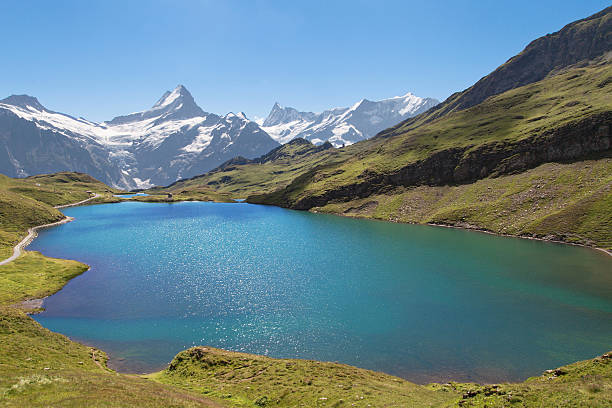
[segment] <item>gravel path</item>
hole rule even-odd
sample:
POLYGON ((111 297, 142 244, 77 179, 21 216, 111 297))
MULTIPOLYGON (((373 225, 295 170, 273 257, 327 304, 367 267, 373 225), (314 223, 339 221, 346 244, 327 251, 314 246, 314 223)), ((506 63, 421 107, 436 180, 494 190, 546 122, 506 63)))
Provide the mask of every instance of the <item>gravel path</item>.
MULTIPOLYGON (((28 233, 26 237, 13 248, 13 255, 8 258, 4 260, 0 261, 0 265, 4 265, 14 260, 20 256, 25 247, 27 247, 37 235, 37 230, 63 224, 71 221, 75 218, 71 217, 65 217, 65 218, 57 222, 36 226, 28 229, 28 233)), ((54 207, 58 209, 70 207, 83 204, 100 196, 96 193, 95 195, 87 199, 78 202, 54 207)))
POLYGON ((83 204, 100 196, 99 194, 94 194, 94 195, 87 199, 74 203, 67 204, 63 205, 55 206, 54 208, 58 209, 70 207, 79 205, 83 204))

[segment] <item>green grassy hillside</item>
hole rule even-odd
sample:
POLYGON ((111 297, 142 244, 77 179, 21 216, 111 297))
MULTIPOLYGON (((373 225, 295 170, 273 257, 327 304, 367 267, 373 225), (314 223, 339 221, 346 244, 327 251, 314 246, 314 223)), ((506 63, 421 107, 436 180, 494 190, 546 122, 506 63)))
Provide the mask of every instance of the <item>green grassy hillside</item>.
POLYGON ((612 403, 612 352, 596 358, 545 372, 541 376, 533 377, 522 383, 481 385, 461 383, 433 384, 419 386, 396 377, 335 363, 288 359, 277 359, 241 353, 229 352, 208 347, 196 347, 177 354, 167 370, 147 376, 155 380, 204 394, 240 407, 483 407, 606 407, 612 403))
POLYGON ((179 181, 165 188, 156 188, 148 190, 149 193, 170 192, 189 196, 196 195, 201 191, 205 194, 211 195, 211 192, 234 198, 245 198, 254 192, 263 193, 269 193, 285 187, 297 177, 317 166, 330 163, 339 162, 348 155, 343 150, 330 148, 331 146, 318 147, 303 139, 296 139, 276 149, 258 159, 250 160, 239 158, 230 161, 204 175, 185 180, 179 181))
POLYGON ((234 406, 243 407, 266 406, 287 407, 302 406, 306 407, 327 406, 333 407, 346 406, 366 407, 371 406, 401 406, 420 407, 439 406, 459 397, 458 393, 430 389, 389 375, 335 363, 290 359, 274 359, 263 356, 232 352, 206 347, 195 347, 180 353, 174 358, 168 369, 148 377, 157 381, 193 390, 229 402, 234 406))

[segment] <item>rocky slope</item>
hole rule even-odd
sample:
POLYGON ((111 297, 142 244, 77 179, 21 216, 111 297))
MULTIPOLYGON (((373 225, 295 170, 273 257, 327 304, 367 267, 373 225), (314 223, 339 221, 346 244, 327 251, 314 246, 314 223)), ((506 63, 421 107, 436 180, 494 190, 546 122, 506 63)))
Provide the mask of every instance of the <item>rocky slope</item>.
POLYGON ((50 173, 66 169, 77 169, 102 180, 112 180, 117 185, 128 185, 129 183, 118 167, 111 164, 111 152, 90 133, 82 130, 95 127, 91 123, 47 110, 34 98, 21 95, 10 97, 0 101, 0 173, 15 177, 23 177, 35 174, 50 173), (72 123, 71 127, 58 126, 62 122, 72 123))
POLYGON ((278 142, 285 143, 296 138, 303 138, 317 145, 328 141, 336 147, 347 145, 373 137, 377 133, 406 119, 417 115, 438 104, 437 100, 430 98, 422 98, 409 93, 408 94, 379 101, 372 101, 363 99, 352 106, 347 108, 334 108, 321 113, 305 112, 300 112, 290 107, 282 107, 276 102, 269 115, 261 124, 263 129, 278 142))
POLYGON ((149 110, 119 117, 103 124, 113 133, 106 138, 106 145, 113 149, 116 159, 124 170, 134 179, 140 180, 138 187, 168 184, 182 178, 186 178, 203 173, 236 156, 251 158, 257 157, 278 146, 256 123, 251 121, 243 114, 229 113, 223 116, 205 112, 197 105, 185 87, 179 86, 171 92, 166 92, 158 102, 149 110))
POLYGON ((589 17, 568 24, 559 31, 539 38, 533 41, 519 54, 511 58, 505 63, 464 91, 453 95, 431 112, 430 118, 437 118, 455 110, 461 110, 469 108, 482 102, 487 98, 515 88, 542 80, 548 75, 569 66, 594 59, 612 51, 612 6, 589 17))

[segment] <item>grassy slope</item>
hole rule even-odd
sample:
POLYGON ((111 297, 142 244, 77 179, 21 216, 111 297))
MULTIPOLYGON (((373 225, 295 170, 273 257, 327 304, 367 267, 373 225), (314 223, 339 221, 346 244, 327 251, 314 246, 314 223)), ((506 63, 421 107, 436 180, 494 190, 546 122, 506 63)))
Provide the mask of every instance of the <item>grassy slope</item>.
MULTIPOLYGON (((463 397, 458 401, 453 401, 450 406, 490 408, 497 407, 582 407, 587 408, 612 406, 612 351, 596 358, 575 363, 553 370, 548 370, 540 376, 530 378, 523 383, 513 384, 485 385, 450 384, 450 388, 455 388, 461 392, 463 397)), ((433 384, 432 389, 440 387, 433 384)))
POLYGON ((455 186, 421 186, 409 188, 401 188, 355 201, 330 204, 313 210, 317 211, 400 222, 445 224, 487 230, 502 234, 535 236, 612 249, 612 158, 605 157, 572 163, 547 163, 531 170, 518 174, 480 180, 475 183, 455 186))
POLYGON ((440 406, 445 403, 458 399, 458 393, 430 389, 389 375, 335 363, 290 359, 274 359, 262 356, 232 352, 206 347, 195 347, 178 354, 167 370, 151 375, 157 381, 190 389, 218 398, 226 400, 235 406, 251 407, 256 406, 304 407, 327 406, 354 406, 361 407, 402 406, 419 407, 440 406))
POLYGON ((263 193, 271 192, 286 186, 298 176, 318 165, 338 162, 347 156, 343 150, 333 149, 321 150, 308 142, 300 140, 291 142, 280 147, 268 158, 259 163, 252 163, 239 165, 227 164, 204 175, 181 181, 165 188, 157 188, 147 191, 153 193, 160 191, 167 191, 176 194, 183 194, 190 195, 199 191, 203 190, 207 193, 211 191, 222 194, 226 197, 237 198, 245 198, 255 191, 263 193))
POLYGON ((279 359, 225 351, 207 347, 195 347, 178 354, 168 369, 148 376, 157 381, 182 387, 227 401, 236 406, 312 407, 469 407, 608 407, 612 402, 612 352, 594 359, 576 363, 533 377, 522 383, 489 385, 454 383, 419 386, 388 375, 339 364, 303 360, 279 359))
POLYGON ((45 297, 57 291, 70 279, 82 273, 89 268, 85 265, 75 261, 50 258, 34 251, 28 251, 11 263, 0 266, 0 304, 9 304, 24 299, 45 297))

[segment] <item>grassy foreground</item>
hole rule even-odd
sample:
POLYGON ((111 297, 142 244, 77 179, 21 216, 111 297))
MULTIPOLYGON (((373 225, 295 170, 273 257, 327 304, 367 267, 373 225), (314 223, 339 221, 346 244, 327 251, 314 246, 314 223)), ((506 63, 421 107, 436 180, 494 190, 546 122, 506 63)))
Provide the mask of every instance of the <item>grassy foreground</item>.
POLYGON ((208 347, 195 347, 177 354, 167 370, 147 376, 161 382, 175 385, 226 400, 239 407, 267 406, 292 407, 480 407, 604 407, 612 405, 612 353, 552 370, 517 384, 494 384, 486 385, 459 383, 435 384, 419 386, 398 378, 383 374, 339 364, 303 360, 279 359, 225 351, 208 347))
POLYGON ((187 388, 217 398, 225 399, 233 405, 246 407, 259 406, 305 407, 326 406, 334 407, 345 406, 365 407, 370 406, 406 406, 417 407, 440 406, 458 398, 458 393, 450 390, 434 389, 409 382, 389 375, 335 363, 290 359, 275 359, 256 355, 226 351, 208 347, 194 347, 178 354, 166 370, 147 376, 161 382, 187 388))

